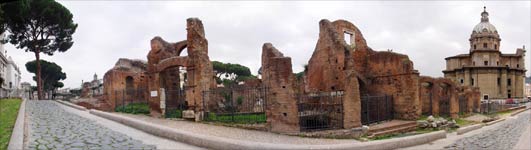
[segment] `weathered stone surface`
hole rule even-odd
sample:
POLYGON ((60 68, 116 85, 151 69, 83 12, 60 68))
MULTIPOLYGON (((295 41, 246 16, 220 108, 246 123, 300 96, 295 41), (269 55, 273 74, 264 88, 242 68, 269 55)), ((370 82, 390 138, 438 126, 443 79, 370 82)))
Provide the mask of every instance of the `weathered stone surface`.
POLYGON ((463 110, 463 112, 468 113, 478 110, 480 105, 480 100, 479 89, 476 87, 461 86, 457 85, 449 79, 443 78, 434 78, 425 76, 421 76, 418 82, 422 85, 419 88, 419 97, 421 100, 421 108, 423 114, 434 115, 448 115, 454 118, 458 117, 459 109, 459 98, 466 100, 467 105, 466 110, 463 110), (447 104, 450 107, 442 107, 447 104))
MULTIPOLYGON (((148 59, 149 91, 153 91, 157 93, 161 93, 161 87, 168 91, 172 91, 185 90, 186 96, 186 108, 197 112, 202 111, 202 92, 216 86, 215 85, 212 65, 208 56, 208 43, 206 39, 202 22, 196 18, 189 18, 187 21, 187 40, 175 43, 168 43, 158 36, 151 40, 151 49, 147 57, 148 59), (180 84, 181 76, 180 67, 186 68, 186 77, 184 87, 174 86, 180 84), (180 56, 185 49, 187 52, 188 56, 180 56)), ((150 107, 152 116, 161 116, 165 111, 160 108, 161 98, 159 94, 150 97, 150 107)), ((173 94, 167 94, 166 102, 166 106, 175 102, 179 98, 172 98, 173 94)))
POLYGON ((128 136, 105 127, 86 118, 66 111, 55 102, 51 101, 41 101, 29 100, 26 105, 27 122, 28 134, 31 135, 26 138, 27 142, 25 149, 100 149, 156 149, 155 145, 147 145, 141 141, 135 140, 128 136))
POLYGON ((110 108, 114 108, 119 105, 125 102, 131 103, 132 102, 146 102, 148 97, 147 85, 147 81, 145 73, 146 71, 146 62, 139 60, 133 60, 124 58, 120 58, 116 63, 114 67, 105 73, 104 78, 104 93, 103 100, 108 104, 110 108))
POLYGON ((295 78, 292 71, 291 57, 286 57, 271 44, 269 43, 265 43, 262 48, 262 74, 263 84, 270 89, 269 90, 270 98, 268 98, 266 111, 267 119, 267 127, 270 131, 275 132, 289 133, 292 132, 299 132, 300 130, 298 113, 297 102, 295 98, 295 91, 294 82, 295 78))
MULTIPOLYGON (((319 38, 314 52, 308 64, 307 81, 306 92, 313 92, 345 91, 345 95, 349 95, 349 90, 356 93, 351 94, 358 95, 349 98, 345 97, 344 117, 351 120, 359 120, 355 114, 361 110, 359 99, 360 95, 389 95, 393 97, 394 104, 395 118, 400 119, 417 119, 420 115, 420 102, 418 96, 418 71, 414 70, 413 64, 406 55, 384 51, 382 52, 374 51, 368 47, 359 29, 350 22, 343 20, 339 20, 332 22, 325 20, 319 22, 320 28, 319 38), (346 41, 344 36, 350 36, 350 41, 346 41)), ((359 126, 358 123, 347 123, 343 125, 354 126, 359 126)))

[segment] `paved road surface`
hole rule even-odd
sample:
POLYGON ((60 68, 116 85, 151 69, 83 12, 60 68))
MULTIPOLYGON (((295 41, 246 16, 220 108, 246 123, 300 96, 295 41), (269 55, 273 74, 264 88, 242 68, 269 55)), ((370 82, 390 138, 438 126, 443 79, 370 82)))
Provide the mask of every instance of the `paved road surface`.
POLYGON ((516 145, 523 133, 525 133, 526 129, 529 125, 531 114, 526 112, 520 115, 516 118, 507 119, 506 121, 502 122, 502 124, 496 128, 484 131, 479 134, 472 136, 463 138, 450 145, 444 148, 449 149, 492 149, 503 150, 512 149, 516 145))
POLYGON ((52 101, 27 101, 26 111, 28 116, 28 131, 29 135, 25 148, 32 149, 121 149, 201 149, 196 147, 153 136, 126 126, 94 116, 85 111, 79 111, 52 101))

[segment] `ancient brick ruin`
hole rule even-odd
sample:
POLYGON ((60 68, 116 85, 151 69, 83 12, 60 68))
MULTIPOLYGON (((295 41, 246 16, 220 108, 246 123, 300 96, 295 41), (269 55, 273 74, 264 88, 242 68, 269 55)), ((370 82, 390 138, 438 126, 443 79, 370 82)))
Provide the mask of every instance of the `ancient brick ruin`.
POLYGON ((165 112, 164 108, 169 107, 177 107, 183 104, 183 98, 187 101, 184 101, 185 109, 194 110, 196 113, 202 111, 202 92, 210 89, 215 86, 213 71, 211 63, 208 54, 208 43, 206 39, 202 22, 196 18, 191 18, 187 20, 187 39, 176 43, 168 43, 158 36, 151 40, 151 49, 148 55, 148 86, 151 95, 149 99, 151 111, 151 115, 156 116, 161 116, 165 112), (181 77, 182 73, 179 71, 186 70, 186 78, 181 77), (185 49, 189 56, 180 56, 185 49), (183 86, 177 86, 181 84, 181 80, 185 80, 183 86), (162 94, 165 94, 165 97, 161 99, 162 94))
MULTIPOLYGON (((362 114, 365 106, 361 104, 361 99, 367 99, 372 96, 383 95, 392 99, 392 118, 396 119, 413 120, 418 119, 424 110, 425 113, 430 107, 433 115, 445 114, 456 118, 459 111, 459 104, 458 97, 467 100, 467 113, 479 107, 479 96, 477 88, 459 87, 446 79, 435 79, 428 77, 419 77, 418 71, 414 69, 412 61, 405 55, 387 51, 375 51, 368 47, 361 33, 357 27, 348 21, 342 20, 332 22, 323 19, 319 23, 319 38, 313 54, 309 61, 307 71, 299 84, 294 84, 293 77, 286 72, 291 72, 291 58, 284 56, 269 44, 264 44, 262 56, 262 80, 272 91, 279 90, 270 94, 274 95, 268 103, 276 107, 268 107, 268 122, 271 126, 272 131, 283 132, 291 132, 300 128, 297 122, 303 123, 300 117, 292 116, 297 112, 304 114, 308 112, 294 109, 301 109, 300 104, 296 103, 298 94, 309 94, 315 97, 316 93, 330 93, 329 95, 342 95, 341 111, 342 121, 341 128, 348 128, 359 127, 363 124, 362 114), (441 110, 438 103, 445 99, 445 111, 441 110), (431 93, 434 98, 427 100, 425 93, 431 93), (438 86, 429 86, 429 89, 420 84, 427 83, 438 86), (274 128, 277 124, 282 124, 282 128, 274 128)), ((328 118, 332 120, 337 120, 333 117, 328 118)))
POLYGON ((116 63, 115 66, 104 74, 104 98, 107 103, 111 108, 128 103, 138 102, 142 102, 146 100, 148 96, 146 75, 145 74, 147 66, 146 62, 141 60, 133 60, 124 58, 120 58, 116 63))
POLYGON ((120 59, 114 68, 106 73, 104 79, 105 92, 104 97, 113 109, 117 105, 114 101, 122 96, 112 92, 118 89, 144 89, 140 98, 149 101, 151 116, 162 117, 168 112, 175 110, 191 110, 193 119, 200 120, 207 114, 217 110, 222 111, 228 107, 224 102, 234 103, 235 99, 247 99, 252 100, 239 102, 234 107, 239 114, 256 114, 265 113, 267 129, 272 132, 293 133, 318 129, 347 129, 360 127, 364 125, 391 119, 416 120, 423 114, 432 115, 447 115, 455 118, 459 112, 468 113, 478 110, 479 104, 479 92, 477 88, 459 86, 447 79, 419 76, 419 72, 413 68, 413 62, 405 55, 387 51, 374 51, 367 44, 360 30, 353 24, 344 20, 330 21, 322 19, 319 23, 319 39, 304 75, 298 79, 293 73, 291 58, 283 54, 270 43, 266 43, 262 46, 261 79, 249 80, 237 87, 250 88, 250 92, 234 90, 229 87, 216 87, 214 72, 208 54, 208 44, 202 22, 194 17, 187 20, 187 39, 174 43, 167 42, 158 36, 151 40, 151 49, 147 56, 147 63, 136 60, 120 59), (215 95, 215 90, 230 90, 231 96, 215 95), (181 56, 185 50, 188 56, 181 56), (371 108, 378 108, 375 113, 371 108), (252 95, 245 98, 245 94, 252 95), (312 122, 318 126, 311 126, 312 122))

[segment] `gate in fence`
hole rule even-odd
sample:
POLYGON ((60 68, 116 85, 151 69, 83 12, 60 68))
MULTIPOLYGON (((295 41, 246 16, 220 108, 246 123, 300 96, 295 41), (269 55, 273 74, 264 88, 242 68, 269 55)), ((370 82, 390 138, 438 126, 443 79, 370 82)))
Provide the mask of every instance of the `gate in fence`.
POLYGON ((393 105, 393 101, 392 96, 384 95, 382 96, 362 96, 361 99, 361 122, 365 125, 393 119, 393 111, 394 113, 393 105))
POLYGON ((327 129, 338 129, 343 127, 343 107, 342 103, 343 97, 343 91, 338 91, 336 92, 324 92, 320 93, 300 94, 297 95, 297 99, 298 111, 300 130, 303 131, 324 130, 327 129))
POLYGON ((165 104, 166 102, 165 109, 165 117, 168 118, 182 118, 182 111, 188 109, 187 107, 188 105, 186 101, 186 93, 184 88, 180 89, 177 89, 165 90, 165 97, 166 95, 165 104))
POLYGON ((266 123, 266 116, 265 111, 266 107, 268 87, 249 87, 238 85, 234 86, 226 87, 221 87, 207 91, 202 92, 203 99, 204 117, 205 121, 236 123, 246 124, 251 123, 266 123))
POLYGON ((466 98, 467 97, 461 96, 459 96, 459 112, 462 113, 466 113, 468 112, 467 108, 468 110, 468 102, 466 98))
POLYGON ((441 98, 440 96, 439 103, 439 115, 442 116, 450 116, 450 96, 442 96, 441 98))

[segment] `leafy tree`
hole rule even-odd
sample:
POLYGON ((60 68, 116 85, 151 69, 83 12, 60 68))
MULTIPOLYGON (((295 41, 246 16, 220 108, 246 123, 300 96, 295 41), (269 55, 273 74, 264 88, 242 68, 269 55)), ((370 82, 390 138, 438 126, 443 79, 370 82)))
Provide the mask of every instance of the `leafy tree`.
POLYGON ((73 46, 72 35, 76 30, 77 24, 72 21, 73 16, 70 11, 59 3, 53 0, 19 0, 1 5, 2 12, 0 18, 2 18, 0 25, 0 33, 7 31, 7 38, 1 42, 5 43, 8 42, 14 45, 19 49, 23 49, 27 52, 33 52, 37 61, 36 67, 38 94, 38 98, 42 99, 43 82, 41 73, 40 54, 53 55, 56 51, 65 52, 73 46))
POLYGON ((216 75, 216 80, 218 84, 222 83, 225 85, 236 83, 240 81, 243 81, 256 78, 256 76, 252 75, 250 70, 248 67, 238 64, 224 63, 217 61, 212 61, 213 69, 215 71, 216 75))
MULTIPOLYGON (((62 73, 62 68, 58 65, 52 62, 49 62, 44 60, 40 60, 41 68, 41 77, 43 84, 43 89, 49 91, 51 90, 53 92, 56 88, 60 88, 64 86, 64 84, 59 81, 66 79, 66 75, 63 71, 62 73)), ((28 72, 32 73, 36 73, 37 68, 36 63, 37 65, 36 61, 31 61, 25 64, 25 65, 28 72)), ((37 79, 36 75, 32 78, 37 81, 37 79)))

